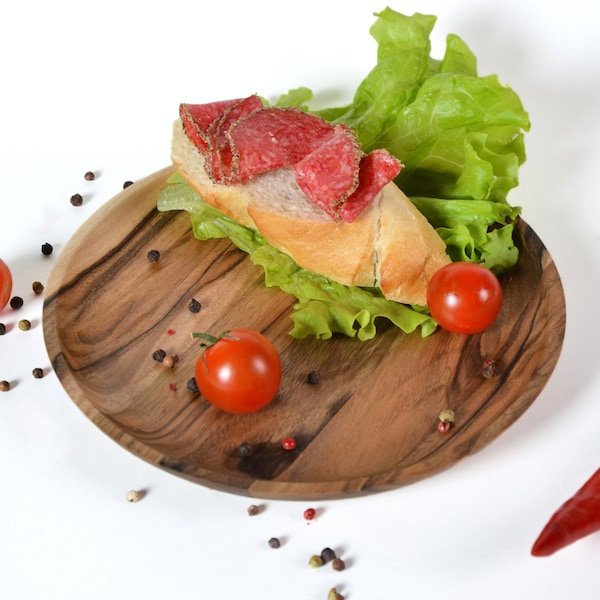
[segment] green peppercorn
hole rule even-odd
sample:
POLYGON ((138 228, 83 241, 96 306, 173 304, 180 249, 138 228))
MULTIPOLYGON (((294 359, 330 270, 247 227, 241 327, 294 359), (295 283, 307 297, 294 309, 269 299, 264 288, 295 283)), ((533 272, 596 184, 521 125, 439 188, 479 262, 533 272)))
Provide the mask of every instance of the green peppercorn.
POLYGON ((344 600, 344 596, 343 596, 338 592, 337 592, 336 588, 332 588, 329 592, 327 600, 344 600))
POLYGON ((323 566, 324 562, 320 555, 314 555, 310 557, 309 562, 309 566, 313 568, 317 568, 323 566))
POLYGON ((23 319, 18 322, 18 326, 20 330, 24 331, 28 331, 31 327, 31 323, 28 319, 23 319))

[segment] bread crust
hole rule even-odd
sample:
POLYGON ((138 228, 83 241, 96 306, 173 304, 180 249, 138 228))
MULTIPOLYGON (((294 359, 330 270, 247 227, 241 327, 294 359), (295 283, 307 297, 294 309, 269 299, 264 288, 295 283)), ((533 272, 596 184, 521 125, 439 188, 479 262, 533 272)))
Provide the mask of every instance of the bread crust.
POLYGON ((242 184, 220 184, 211 180, 204 167, 204 156, 186 136, 179 119, 173 128, 172 159, 179 172, 205 201, 241 224, 258 230, 269 244, 292 257, 302 268, 314 271, 342 284, 366 287, 379 287, 387 299, 407 304, 426 305, 427 284, 434 272, 450 261, 446 254, 444 242, 426 219, 392 181, 386 185, 370 205, 352 223, 336 222, 309 200, 296 184, 291 168, 280 169, 257 176, 242 184))

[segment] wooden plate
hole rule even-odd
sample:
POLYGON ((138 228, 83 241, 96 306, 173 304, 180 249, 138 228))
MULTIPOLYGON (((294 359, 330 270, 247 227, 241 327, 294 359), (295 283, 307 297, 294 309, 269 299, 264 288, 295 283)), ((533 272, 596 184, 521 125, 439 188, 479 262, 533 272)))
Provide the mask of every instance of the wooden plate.
POLYGON ((186 212, 159 213, 155 207, 158 193, 172 169, 168 167, 127 188, 93 215, 69 242, 58 259, 48 284, 44 308, 44 336, 54 370, 73 401, 102 431, 139 457, 182 477, 213 488, 264 498, 297 499, 331 498, 393 488, 431 475, 484 447, 521 416, 542 390, 557 363, 565 330, 565 301, 557 270, 542 242, 524 221, 518 223, 519 264, 503 280, 504 302, 499 320, 484 333, 466 337, 439 331, 423 340, 419 333, 406 335, 381 320, 379 334, 369 342, 340 337, 328 341, 294 340, 289 335, 293 298, 279 290, 264 287, 262 271, 227 240, 200 242, 193 238, 186 212), (284 370, 282 387, 274 403, 256 415, 225 415, 186 388, 199 352, 198 340, 191 340, 190 331, 218 333, 239 325, 264 332, 280 351, 284 370), (444 408, 455 411, 455 425, 446 435, 437 431, 438 415, 444 408), (172 370, 151 359, 159 347, 179 358, 172 370), (487 358, 497 361, 497 375, 483 378, 482 365, 487 358), (240 443, 249 442, 255 450, 250 457, 238 457, 240 443), (290 435, 298 441, 295 451, 283 450, 281 440, 290 435), (150 249, 160 250, 160 261, 152 264, 146 257, 150 249), (203 305, 198 314, 187 310, 192 297, 203 305), (318 384, 307 383, 307 374, 315 370, 321 375, 318 384))

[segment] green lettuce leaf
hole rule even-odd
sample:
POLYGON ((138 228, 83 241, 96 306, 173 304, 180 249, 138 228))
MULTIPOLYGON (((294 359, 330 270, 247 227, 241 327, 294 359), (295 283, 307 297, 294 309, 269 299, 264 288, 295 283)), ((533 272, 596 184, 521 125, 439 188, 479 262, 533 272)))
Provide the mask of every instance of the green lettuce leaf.
MULTIPOLYGON (((518 171, 525 159, 524 133, 530 129, 529 119, 517 94, 510 88, 501 84, 495 75, 478 76, 476 57, 458 35, 448 34, 442 59, 432 58, 430 36, 437 18, 419 13, 408 16, 387 8, 378 13, 370 31, 377 44, 376 65, 359 85, 350 104, 313 111, 334 124, 345 124, 353 129, 364 151, 385 147, 405 165, 396 182, 435 228, 446 244, 450 259, 479 262, 498 274, 514 266, 518 259, 518 251, 513 241, 514 223, 521 209, 508 204, 507 195, 518 183, 518 171)), ((157 201, 160 210, 186 210, 190 213, 194 234, 199 240, 228 237, 265 271, 265 284, 279 287, 299 299, 291 317, 294 323, 291 335, 300 338, 312 335, 325 339, 337 333, 369 340, 376 334, 375 321, 381 316, 408 333, 420 327, 422 336, 430 334, 437 326, 423 307, 413 307, 387 301, 378 290, 344 286, 301 268, 289 257, 273 248, 256 232, 232 221, 205 203, 179 175, 173 175, 157 201)), ((293 106, 309 111, 313 93, 308 87, 298 87, 279 97, 273 104, 278 107, 293 106)))

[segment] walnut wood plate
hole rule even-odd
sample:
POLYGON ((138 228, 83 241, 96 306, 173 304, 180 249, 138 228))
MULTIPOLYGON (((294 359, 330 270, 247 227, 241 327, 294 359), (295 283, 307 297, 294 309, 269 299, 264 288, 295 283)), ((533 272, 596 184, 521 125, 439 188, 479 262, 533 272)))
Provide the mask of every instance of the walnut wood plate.
POLYGON ((157 212, 156 197, 172 170, 167 167, 127 188, 93 215, 72 238, 59 257, 48 284, 44 306, 44 336, 53 367, 70 397, 91 421, 119 444, 150 463, 197 483, 221 490, 265 498, 294 499, 332 498, 394 488, 434 474, 486 446, 525 412, 546 384, 559 357, 565 329, 565 301, 559 276, 547 249, 526 222, 518 222, 519 264, 503 278, 504 304, 498 321, 481 335, 465 336, 438 331, 424 340, 419 333, 406 335, 382 320, 375 340, 364 342, 340 336, 328 341, 291 339, 293 298, 277 289, 264 287, 262 271, 227 240, 200 242, 193 237, 187 212, 157 212), (236 326, 264 331, 281 353, 284 381, 272 405, 255 414, 239 416, 222 413, 186 388, 199 352, 199 341, 190 339, 192 330, 219 334, 236 326), (437 431, 438 415, 444 409, 454 410, 455 426, 445 435, 437 431), (151 359, 153 351, 160 348, 179 357, 172 370, 151 359), (487 358, 497 361, 497 375, 483 378, 482 365, 487 358), (240 443, 249 442, 255 450, 250 457, 237 456, 240 443), (297 449, 286 452, 280 442, 289 435, 297 440, 297 449), (160 261, 152 264, 146 256, 150 249, 160 250, 160 261), (192 297, 203 305, 198 314, 187 310, 192 297), (321 375, 318 384, 307 383, 307 374, 315 370, 321 375))

